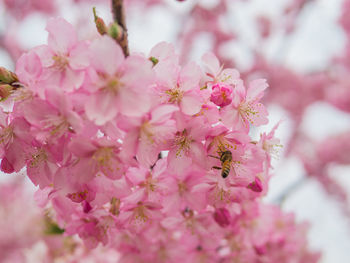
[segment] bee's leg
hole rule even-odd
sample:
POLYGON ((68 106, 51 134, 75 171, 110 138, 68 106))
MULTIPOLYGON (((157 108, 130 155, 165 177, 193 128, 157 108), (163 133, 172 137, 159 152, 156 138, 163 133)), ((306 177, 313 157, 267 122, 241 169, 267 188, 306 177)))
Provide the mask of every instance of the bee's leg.
POLYGON ((212 157, 220 160, 221 159, 217 156, 209 155, 207 156, 212 157))
POLYGON ((212 169, 214 169, 221 170, 222 168, 223 167, 213 166, 212 169))

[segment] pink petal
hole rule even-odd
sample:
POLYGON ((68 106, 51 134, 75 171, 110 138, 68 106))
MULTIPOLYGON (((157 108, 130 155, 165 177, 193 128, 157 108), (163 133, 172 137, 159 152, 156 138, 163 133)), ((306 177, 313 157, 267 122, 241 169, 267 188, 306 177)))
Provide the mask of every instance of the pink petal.
POLYGON ((202 104, 201 98, 198 94, 194 93, 190 92, 192 93, 185 93, 180 103, 180 107, 183 113, 187 114, 188 115, 193 115, 197 113, 201 110, 202 104))
POLYGON ((186 66, 182 68, 180 75, 180 86, 181 90, 186 91, 193 90, 197 88, 198 88, 200 79, 202 74, 202 73, 199 66, 195 63, 191 62, 186 65, 186 66))
POLYGON ((109 121, 111 121, 117 114, 117 109, 116 98, 110 93, 102 91, 96 93, 91 95, 88 99, 85 105, 85 112, 87 116, 90 120, 95 122, 96 125, 103 125, 109 121))
POLYGON ((151 115, 151 123, 161 123, 169 119, 174 111, 176 111, 180 108, 176 107, 178 106, 168 104, 162 105, 161 105, 152 110, 151 115))
POLYGON ((145 93, 140 92, 136 90, 133 90, 127 87, 122 87, 119 92, 117 98, 116 96, 117 104, 113 107, 117 106, 120 112, 125 115, 133 117, 136 117, 141 116, 149 111, 151 106, 151 99, 149 95, 145 93))
POLYGON ((86 158, 90 158, 97 149, 87 138, 75 138, 69 143, 68 147, 72 153, 76 155, 77 157, 86 158))
POLYGON ((55 62, 52 58, 55 54, 49 46, 45 45, 40 45, 42 46, 35 47, 33 50, 39 57, 42 64, 45 68, 52 66, 55 62))
POLYGON ((133 158, 136 155, 137 149, 139 142, 139 131, 138 129, 134 129, 127 132, 125 137, 123 141, 123 149, 121 152, 121 154, 122 158, 127 159, 133 158))
POLYGON ((234 85, 242 81, 242 80, 239 79, 240 75, 240 73, 235 69, 228 68, 223 70, 220 75, 220 80, 225 83, 234 85))
POLYGON ((175 54, 175 50, 173 45, 169 43, 165 42, 161 42, 152 48, 152 49, 150 53, 150 57, 154 57, 158 59, 161 62, 166 60, 170 60, 177 64, 178 60, 178 56, 175 54))
POLYGON ((142 92, 141 93, 147 89, 149 85, 154 83, 154 73, 152 69, 152 63, 147 59, 141 56, 133 55, 128 57, 127 57, 122 66, 121 72, 122 72, 121 82, 126 84, 128 86, 133 88, 137 88, 138 92, 142 92))
POLYGON ((176 228, 183 220, 181 218, 175 217, 168 217, 166 218, 161 221, 161 225, 166 228, 171 229, 176 228))
POLYGON ((264 90, 268 87, 268 85, 265 79, 257 79, 255 80, 254 80, 249 83, 249 87, 247 91, 246 100, 249 101, 259 100, 262 98, 264 90))
POLYGON ((169 169, 177 174, 183 174, 186 170, 192 163, 192 159, 183 152, 180 153, 182 154, 176 155, 177 151, 176 149, 169 151, 167 159, 168 159, 168 167, 169 169))
POLYGON ((258 103, 254 105, 253 110, 257 113, 255 114, 250 114, 250 121, 252 125, 257 126, 264 125, 268 123, 268 117, 267 119, 268 113, 264 105, 260 103, 258 103))
POLYGON ((122 50, 118 44, 113 40, 109 37, 105 35, 95 40, 91 43, 90 50, 90 54, 91 61, 90 59, 91 64, 98 72, 105 73, 108 75, 114 75, 121 64, 124 60, 124 55, 122 50))
POLYGON ((140 141, 137 153, 137 159, 140 163, 146 167, 150 167, 152 165, 157 161, 158 155, 160 151, 157 146, 158 145, 152 144, 148 141, 145 139, 141 139, 141 141, 140 141))
POLYGON ((79 89, 82 85, 84 80, 85 73, 82 71, 75 71, 70 68, 71 67, 66 67, 66 69, 62 72, 61 87, 64 90, 68 92, 71 92, 75 90, 75 89, 79 89))
POLYGON ((70 51, 69 58, 69 64, 72 69, 77 70, 86 68, 89 64, 89 52, 88 46, 86 42, 82 42, 77 45, 70 51))
POLYGON ((18 60, 16 66, 16 73, 18 76, 20 81, 27 84, 31 85, 34 81, 34 80, 38 79, 42 72, 42 65, 40 59, 36 53, 31 51, 22 55, 18 60))
POLYGON ((191 145, 190 152, 191 150, 191 156, 196 163, 201 166, 205 168, 207 168, 209 167, 205 167, 206 161, 206 152, 204 147, 202 144, 197 142, 192 142, 191 145))
POLYGON ((159 65, 154 69, 156 73, 157 78, 157 82, 160 87, 166 90, 169 89, 173 89, 177 84, 177 79, 179 71, 179 66, 170 61, 166 61, 164 62, 160 62, 156 65, 159 65))
POLYGON ((207 72, 214 76, 217 76, 221 70, 219 61, 215 55, 213 53, 209 52, 202 56, 202 60, 204 64, 206 72, 207 72))
POLYGON ((47 24, 46 29, 49 33, 48 41, 48 45, 54 50, 62 55, 68 53, 68 52, 77 42, 77 35, 72 25, 62 18, 52 18, 50 19, 49 19, 47 24))

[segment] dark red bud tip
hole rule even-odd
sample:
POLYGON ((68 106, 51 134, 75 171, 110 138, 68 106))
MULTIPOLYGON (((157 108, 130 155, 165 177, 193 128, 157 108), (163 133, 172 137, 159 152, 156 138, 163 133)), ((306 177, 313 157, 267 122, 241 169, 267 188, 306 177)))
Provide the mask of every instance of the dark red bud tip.
POLYGON ((1 162, 1 171, 3 171, 5 173, 13 173, 15 171, 13 166, 8 160, 6 157, 4 157, 1 162))
POLYGON ((266 254, 267 250, 266 252, 266 247, 262 246, 254 246, 254 251, 255 249, 256 254, 261 255, 262 255, 266 254))
POLYGON ((225 208, 218 208, 214 213, 214 219, 221 227, 225 227, 229 226, 231 221, 231 217, 229 211, 225 208))
POLYGON ((263 186, 261 180, 257 177, 256 177, 254 182, 250 183, 247 187, 249 189, 250 189, 255 192, 262 192, 263 188, 263 186))
POLYGON ((88 203, 90 202, 85 201, 81 204, 83 205, 83 209, 84 213, 87 213, 91 211, 92 210, 92 206, 88 203))

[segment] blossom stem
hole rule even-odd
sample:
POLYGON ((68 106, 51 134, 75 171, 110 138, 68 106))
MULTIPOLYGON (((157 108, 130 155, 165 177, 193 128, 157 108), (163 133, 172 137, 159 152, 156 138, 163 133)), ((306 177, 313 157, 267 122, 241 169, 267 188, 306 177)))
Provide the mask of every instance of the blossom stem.
POLYGON ((123 50, 125 56, 129 56, 128 40, 126 23, 125 16, 123 1, 124 0, 112 0, 112 10, 114 22, 118 24, 123 30, 121 37, 117 39, 117 41, 123 50))

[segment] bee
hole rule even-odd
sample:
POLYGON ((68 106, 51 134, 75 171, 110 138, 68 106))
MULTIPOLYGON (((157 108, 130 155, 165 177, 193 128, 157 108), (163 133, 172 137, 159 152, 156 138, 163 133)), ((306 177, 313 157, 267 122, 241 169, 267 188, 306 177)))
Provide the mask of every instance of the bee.
POLYGON ((222 170, 221 175, 224 179, 225 178, 229 175, 231 167, 232 159, 232 152, 226 149, 219 149, 221 150, 217 153, 221 156, 220 157, 209 155, 210 156, 214 158, 219 159, 221 162, 221 167, 215 166, 212 167, 212 169, 215 169, 222 170))

